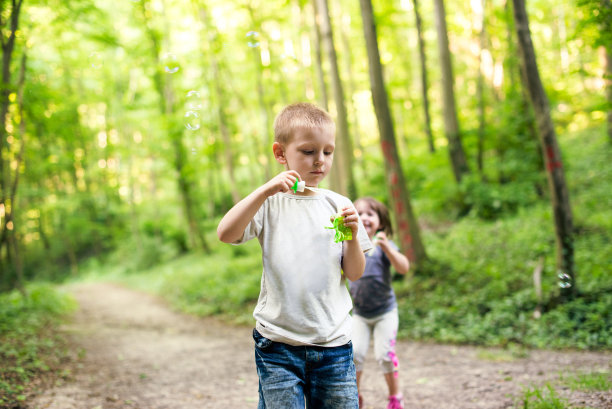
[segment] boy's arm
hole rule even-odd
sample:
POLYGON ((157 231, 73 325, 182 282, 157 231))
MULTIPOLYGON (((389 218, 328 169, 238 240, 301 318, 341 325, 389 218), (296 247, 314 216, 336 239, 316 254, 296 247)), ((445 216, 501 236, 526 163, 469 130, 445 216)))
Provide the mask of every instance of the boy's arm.
POLYGON ((349 280, 354 281, 358 280, 363 274, 366 262, 365 257, 357 236, 359 225, 359 221, 357 213, 354 207, 343 207, 341 214, 344 218, 344 225, 352 229, 352 240, 348 240, 344 241, 344 253, 342 259, 342 269, 345 275, 349 280))
POLYGON ((222 242, 229 243, 233 243, 241 239, 247 226, 267 198, 279 192, 287 192, 299 178, 299 174, 294 171, 286 171, 279 174, 263 185, 258 188, 231 208, 222 219, 219 224, 217 230, 218 237, 222 242))
POLYGON ((354 281, 358 280, 363 274, 365 267, 366 259, 355 233, 352 240, 348 241, 344 241, 345 247, 342 263, 342 267, 344 274, 349 280, 354 281))

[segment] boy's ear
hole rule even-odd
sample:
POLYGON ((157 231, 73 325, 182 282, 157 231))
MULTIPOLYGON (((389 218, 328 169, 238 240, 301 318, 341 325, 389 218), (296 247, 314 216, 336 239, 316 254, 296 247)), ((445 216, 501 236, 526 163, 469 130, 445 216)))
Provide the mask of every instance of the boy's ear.
POLYGON ((278 142, 274 142, 272 147, 275 159, 276 159, 278 163, 282 164, 286 164, 288 162, 287 161, 285 157, 285 153, 282 145, 278 142))

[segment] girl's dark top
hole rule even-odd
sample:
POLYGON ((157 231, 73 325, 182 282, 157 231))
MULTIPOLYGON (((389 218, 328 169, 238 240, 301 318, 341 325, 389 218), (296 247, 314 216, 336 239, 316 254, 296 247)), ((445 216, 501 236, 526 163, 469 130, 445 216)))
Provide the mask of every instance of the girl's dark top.
MULTIPOLYGON (((358 280, 354 282, 349 282, 350 293, 353 299, 353 313, 366 318, 372 318, 383 314, 392 310, 397 307, 396 298, 391 283, 392 279, 390 269, 391 265, 389 260, 385 254, 379 246, 375 246, 373 250, 366 254, 366 264, 363 276, 358 280)), ((398 249, 397 245, 389 240, 389 245, 396 250, 398 249)))

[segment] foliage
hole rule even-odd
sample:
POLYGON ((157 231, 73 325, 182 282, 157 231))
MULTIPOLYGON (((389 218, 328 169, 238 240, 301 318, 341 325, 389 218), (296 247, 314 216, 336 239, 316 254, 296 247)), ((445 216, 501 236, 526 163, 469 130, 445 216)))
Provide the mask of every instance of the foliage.
POLYGON ((561 375, 561 381, 573 390, 590 391, 604 391, 612 389, 612 380, 610 372, 600 371, 601 372, 583 373, 568 375, 561 375))
MULTIPOLYGON (((535 386, 531 386, 524 389, 521 397, 515 400, 515 409, 564 409, 569 407, 567 400, 562 397, 560 397, 555 387, 560 387, 565 389, 568 385, 572 391, 607 391, 612 389, 612 383, 610 379, 610 372, 602 372, 583 373, 573 374, 560 374, 559 379, 555 382, 555 386, 550 382, 541 387, 535 386)), ((580 407, 575 409, 589 409, 580 407)))
POLYGON ((609 164, 602 163, 610 150, 602 140, 586 142, 591 134, 586 132, 572 135, 563 141, 574 146, 574 157, 567 163, 568 177, 574 198, 576 233, 575 240, 576 262, 579 267, 579 297, 561 306, 556 301, 558 290, 554 259, 554 245, 549 205, 541 203, 519 207, 516 213, 487 222, 474 215, 464 218, 445 230, 427 232, 426 241, 432 262, 426 269, 428 274, 417 275, 410 280, 395 283, 400 305, 401 333, 409 338, 490 345, 520 344, 533 347, 575 348, 588 349, 612 347, 612 297, 609 291, 612 287, 609 267, 612 263, 612 252, 609 246, 612 215, 609 204, 610 196, 607 187, 612 181, 609 164), (544 260, 542 289, 545 299, 538 300, 532 284, 532 272, 540 258, 544 260), (539 320, 532 316, 539 303, 545 312, 539 320))
POLYGON ((27 287, 27 296, 15 291, 0 295, 0 360, 2 364, 0 368, 0 407, 5 408, 14 407, 24 400, 30 388, 30 382, 42 373, 55 370, 62 359, 67 353, 64 349, 63 343, 57 332, 57 328, 63 317, 74 309, 75 305, 73 300, 50 285, 36 284, 27 287))
POLYGON ((567 406, 567 402, 562 398, 560 398, 552 385, 547 384, 544 389, 536 388, 538 387, 529 388, 525 391, 522 400, 521 409, 565 409, 567 406))

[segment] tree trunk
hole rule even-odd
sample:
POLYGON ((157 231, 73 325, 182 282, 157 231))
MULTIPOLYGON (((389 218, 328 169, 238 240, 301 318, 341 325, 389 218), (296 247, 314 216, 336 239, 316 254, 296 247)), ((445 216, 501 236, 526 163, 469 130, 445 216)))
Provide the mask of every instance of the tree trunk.
MULTIPOLYGON (((257 94, 261 120, 262 144, 256 143, 260 150, 263 143, 263 148, 260 152, 265 159, 266 163, 264 170, 264 177, 266 182, 272 177, 274 161, 269 160, 269 155, 264 154, 268 148, 272 146, 274 137, 272 127, 271 115, 269 106, 265 99, 264 72, 261 59, 261 49, 258 45, 250 48, 254 66, 256 69, 256 74, 257 94)), ((251 20, 252 27, 259 30, 260 24, 257 22, 253 8, 248 5, 248 9, 251 20)), ((216 80, 217 86, 220 90, 220 81, 217 68, 216 80)), ((216 54, 211 57, 215 60, 215 64, 218 66, 216 62, 216 54)), ((289 81, 283 81, 284 85, 289 81)), ((232 190, 232 195, 234 194, 234 190, 232 190)))
POLYGON ((322 40, 320 28, 321 22, 321 17, 317 5, 317 0, 312 2, 313 8, 314 26, 315 42, 316 72, 319 84, 320 94, 318 99, 320 106, 327 111, 329 110, 328 103, 328 96, 323 67, 323 61, 321 47, 322 40))
POLYGON ((513 0, 515 21, 522 67, 527 84, 530 98, 536 117, 540 142, 545 161, 555 223, 556 239, 557 265, 561 288, 562 297, 571 298, 576 294, 576 284, 574 266, 573 223, 568 190, 565 179, 560 150, 557 140, 553 123, 551 118, 549 102, 541 81, 537 65, 535 51, 532 43, 527 13, 524 0, 513 0))
POLYGON ((395 215, 400 244, 402 249, 413 264, 418 267, 426 258, 426 252, 420 235, 420 231, 412 209, 408 187, 406 183, 397 152, 394 127, 383 77, 372 5, 370 0, 360 0, 361 11, 363 22, 363 27, 369 63, 369 72, 373 102, 378 122, 382 152, 384 156, 385 169, 389 191, 391 198, 392 209, 395 215))
POLYGON ((484 0, 481 2, 482 8, 482 14, 479 22, 480 26, 479 39, 479 50, 478 61, 479 67, 477 85, 478 113, 479 122, 477 152, 477 168, 481 178, 484 179, 484 167, 483 160, 484 150, 485 128, 486 123, 485 112, 484 83, 484 74, 482 68, 482 56, 486 46, 486 31, 485 26, 486 16, 484 4, 484 0))
MULTIPOLYGON (((232 198, 234 204, 238 203, 241 199, 236 180, 235 174, 231 136, 228 128, 227 119, 224 108, 227 104, 222 86, 222 80, 220 76, 219 62, 215 53, 215 47, 211 47, 214 49, 207 55, 212 73, 212 84, 217 100, 217 107, 216 111, 219 128, 224 145, 226 168, 230 183, 230 191, 232 198)), ((207 39, 202 34, 202 41, 207 41, 211 44, 215 45, 217 36, 216 29, 211 23, 208 11, 203 4, 194 1, 194 6, 197 7, 200 20, 203 24, 202 33, 210 33, 207 39)))
POLYGON ((333 35, 327 0, 315 0, 317 3, 317 9, 321 18, 321 32, 326 49, 330 67, 330 72, 336 109, 336 123, 337 127, 336 144, 336 154, 332 172, 337 173, 339 184, 337 188, 340 194, 353 198, 357 198, 357 191, 352 169, 351 164, 353 156, 353 151, 348 129, 348 120, 343 89, 338 66, 336 52, 333 39, 333 35))
POLYGON ((14 237, 8 237, 15 234, 14 223, 11 216, 14 211, 14 202, 11 198, 11 192, 16 185, 11 175, 10 160, 5 161, 9 156, 6 151, 8 149, 6 124, 10 103, 9 96, 13 90, 11 82, 11 64, 19 22, 20 13, 23 0, 12 0, 8 17, 5 21, 6 10, 2 6, 2 14, 0 18, 0 28, 2 32, 0 39, 2 50, 2 57, 0 93, 0 207, 0 214, 4 213, 0 225, 0 273, 0 280, 4 278, 5 265, 12 264, 10 255, 17 247, 11 245, 11 241, 14 237), (4 26, 8 23, 8 27, 4 26))
POLYGON ((609 141, 612 145, 612 44, 609 44, 605 49, 605 53, 606 67, 605 72, 606 94, 608 104, 607 125, 607 130, 609 141))
POLYGON ((188 179, 184 171, 186 165, 185 154, 185 148, 182 139, 182 128, 178 127, 174 119, 175 111, 175 95, 171 80, 170 74, 162 75, 160 67, 160 52, 159 35, 150 26, 144 4, 142 4, 143 14, 145 21, 145 26, 151 42, 153 60, 157 69, 154 80, 154 83, 160 99, 160 112, 163 116, 165 120, 165 129, 171 140, 174 151, 174 158, 173 163, 176 173, 178 189, 181 195, 186 220, 188 229, 188 238, 193 248, 201 246, 206 253, 211 252, 203 234, 200 230, 195 216, 194 203, 191 192, 191 180, 188 179))
POLYGON ((353 100, 353 95, 358 88, 355 83, 355 79, 353 67, 354 67, 349 37, 347 33, 350 28, 343 24, 341 28, 341 34, 342 52, 345 56, 344 60, 345 68, 344 70, 346 74, 348 89, 348 95, 347 102, 350 108, 349 110, 353 132, 353 148, 360 153, 359 157, 354 158, 354 163, 357 168, 361 170, 361 174, 364 179, 367 179, 367 171, 363 165, 363 147, 361 143, 360 126, 360 121, 358 113, 353 100))
POLYGON ((459 127, 455 102, 455 98, 453 86, 454 82, 447 30, 445 9, 443 0, 435 0, 437 36, 442 75, 443 109, 445 132, 449 146, 449 152, 453 173, 457 182, 461 181, 463 175, 469 172, 468 165, 462 143, 459 127))
POLYGON ((428 79, 424 37, 421 17, 419 9, 418 0, 414 0, 414 7, 415 19, 418 37, 420 62, 421 78, 421 87, 423 102, 424 116, 425 124, 424 124, 430 152, 435 152, 435 147, 431 125, 428 91, 428 79))

